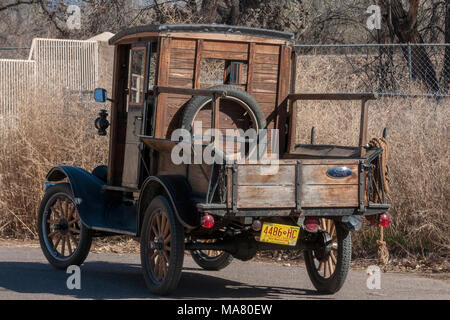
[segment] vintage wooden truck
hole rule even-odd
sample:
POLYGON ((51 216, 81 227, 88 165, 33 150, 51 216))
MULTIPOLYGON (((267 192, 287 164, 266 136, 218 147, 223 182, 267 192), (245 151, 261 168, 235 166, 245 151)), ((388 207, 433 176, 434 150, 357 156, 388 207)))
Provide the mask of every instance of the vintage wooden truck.
POLYGON ((210 270, 218 270, 228 265, 233 257, 248 261, 260 250, 304 250, 307 271, 315 287, 321 292, 333 293, 338 291, 344 283, 351 260, 351 231, 361 228, 361 216, 379 217, 388 211, 383 184, 377 183, 381 170, 377 170, 383 150, 369 147, 367 143, 367 101, 377 98, 371 94, 295 94, 296 64, 293 34, 268 30, 220 25, 148 25, 124 30, 109 40, 115 47, 115 55, 112 98, 108 99, 105 89, 95 90, 95 99, 99 102, 111 101, 110 122, 104 109, 95 123, 100 135, 105 135, 110 124, 109 163, 90 172, 75 167, 57 166, 49 172, 45 186, 46 192, 39 211, 38 228, 42 250, 50 263, 59 269, 82 264, 89 253, 92 236, 128 235, 140 238, 141 258, 145 282, 152 292, 163 295, 171 293, 180 280, 185 250, 189 250, 200 267, 210 270), (353 147, 314 144, 300 145, 295 142, 296 126, 302 123, 296 116, 302 100, 362 100, 359 146, 353 147), (183 159, 190 159, 210 148, 211 155, 242 155, 232 161, 207 163, 200 161, 177 163, 173 159, 173 149, 182 144, 195 152, 183 159), (258 154, 257 159, 251 159, 249 145, 254 142, 261 143, 260 133, 267 129, 278 130, 278 135, 268 137, 267 155, 279 157, 278 161, 269 163, 258 154), (177 129, 185 129, 193 139, 189 142, 173 137, 177 129), (238 134, 248 130, 258 134, 251 137, 238 134), (197 121, 203 124, 199 132, 194 130, 197 121), (236 134, 215 134, 228 129, 236 134), (223 144, 232 140, 231 148, 223 144))

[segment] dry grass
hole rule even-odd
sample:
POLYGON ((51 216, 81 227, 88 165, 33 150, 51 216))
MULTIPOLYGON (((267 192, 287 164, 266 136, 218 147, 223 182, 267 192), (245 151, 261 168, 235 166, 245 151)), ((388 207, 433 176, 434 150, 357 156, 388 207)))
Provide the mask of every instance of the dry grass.
POLYGON ((108 139, 97 135, 93 123, 99 108, 90 107, 78 102, 78 97, 66 97, 61 94, 56 94, 51 96, 39 96, 31 99, 29 103, 23 104, 20 111, 21 117, 7 129, 3 128, 2 133, 2 142, 0 146, 0 236, 6 237, 29 238, 36 237, 37 232, 35 227, 38 207, 43 195, 43 184, 46 175, 51 168, 57 164, 76 165, 88 170, 106 162, 108 145, 108 139))
MULTIPOLYGON (((390 160, 391 187, 390 201, 393 205, 391 213, 394 222, 385 234, 392 255, 448 256, 450 251, 449 200, 450 189, 449 136, 447 128, 450 118, 450 113, 447 100, 437 103, 433 100, 407 99, 383 99, 370 103, 370 137, 379 137, 384 127, 388 127, 388 138, 391 148, 390 160)), ((98 165, 107 163, 108 138, 98 136, 93 124, 100 107, 92 105, 87 107, 75 99, 56 95, 49 97, 40 96, 25 104, 20 112, 21 116, 15 127, 2 131, 2 141, 0 148, 0 237, 36 238, 36 219, 38 206, 43 194, 42 188, 46 173, 56 164, 74 165, 90 170, 98 165)), ((309 142, 311 126, 316 126, 316 143, 356 144, 359 130, 359 105, 355 103, 324 102, 303 104, 298 116, 299 126, 297 133, 298 142, 309 142)), ((378 232, 376 228, 365 227, 363 231, 354 234, 355 256, 372 257, 376 255, 376 241, 378 232)), ((327 86, 306 90, 299 86, 298 90, 314 92, 333 91, 333 81, 343 80, 334 75, 328 78, 327 86)), ((302 78, 305 74, 301 72, 298 83, 304 83, 302 78)))

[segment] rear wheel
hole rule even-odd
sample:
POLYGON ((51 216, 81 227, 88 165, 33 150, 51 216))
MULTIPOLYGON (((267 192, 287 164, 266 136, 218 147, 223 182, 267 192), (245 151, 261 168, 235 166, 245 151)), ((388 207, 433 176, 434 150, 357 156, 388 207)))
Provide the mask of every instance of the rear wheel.
POLYGON ((87 257, 91 246, 92 238, 92 231, 81 222, 73 197, 72 191, 69 184, 63 183, 52 186, 48 189, 42 201, 38 215, 38 231, 40 243, 43 252, 48 261, 55 267, 59 269, 65 269, 71 265, 81 265, 87 257))
POLYGON ((322 218, 319 231, 324 243, 331 243, 330 247, 317 250, 305 250, 304 254, 305 258, 305 262, 308 274, 315 288, 320 292, 333 294, 340 290, 346 279, 348 271, 350 267, 352 247, 351 234, 348 230, 344 229, 339 223, 335 223, 332 219, 328 219, 322 218))
POLYGON ((142 267, 146 284, 151 292, 161 295, 167 295, 174 291, 180 281, 184 255, 184 229, 176 217, 174 212, 165 196, 158 196, 152 200, 146 211, 143 226, 140 246, 142 267))
MULTIPOLYGON (((191 252, 194 261, 202 268, 206 270, 217 271, 225 268, 232 262, 233 258, 229 253, 221 251, 211 250, 194 250, 191 252)), ((208 240, 205 242, 213 242, 216 240, 208 240)))

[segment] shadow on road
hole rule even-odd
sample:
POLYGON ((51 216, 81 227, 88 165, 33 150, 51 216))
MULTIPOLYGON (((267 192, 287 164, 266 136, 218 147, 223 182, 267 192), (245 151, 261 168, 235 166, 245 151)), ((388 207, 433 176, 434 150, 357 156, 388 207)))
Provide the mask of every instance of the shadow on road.
MULTIPOLYGON (((140 265, 102 262, 86 262, 81 269, 81 290, 67 290, 66 282, 69 275, 65 271, 58 270, 46 263, 24 262, 0 262, 0 287, 17 293, 32 294, 42 294, 42 298, 47 299, 54 295, 84 299, 121 299, 160 298, 149 293, 144 282, 140 265)), ((317 299, 317 292, 312 290, 278 287, 254 286, 221 278, 213 273, 194 268, 185 268, 178 289, 169 298, 219 299, 238 298, 256 299, 260 298, 279 299, 294 298, 299 295, 306 296, 317 299), (201 270, 201 273, 191 271, 201 270)))

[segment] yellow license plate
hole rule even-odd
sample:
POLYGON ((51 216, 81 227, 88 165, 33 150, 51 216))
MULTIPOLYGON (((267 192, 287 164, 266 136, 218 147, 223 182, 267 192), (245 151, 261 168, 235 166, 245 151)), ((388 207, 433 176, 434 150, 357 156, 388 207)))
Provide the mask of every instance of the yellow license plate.
POLYGON ((295 226, 277 224, 273 223, 264 223, 261 232, 260 238, 260 242, 272 243, 276 244, 292 246, 296 246, 299 234, 300 228, 295 226))

